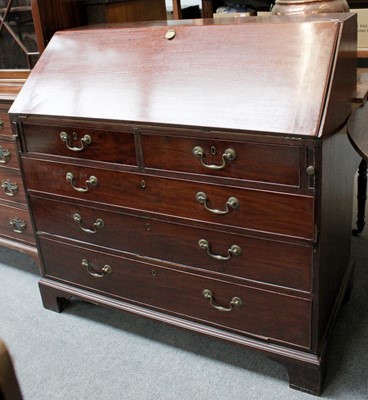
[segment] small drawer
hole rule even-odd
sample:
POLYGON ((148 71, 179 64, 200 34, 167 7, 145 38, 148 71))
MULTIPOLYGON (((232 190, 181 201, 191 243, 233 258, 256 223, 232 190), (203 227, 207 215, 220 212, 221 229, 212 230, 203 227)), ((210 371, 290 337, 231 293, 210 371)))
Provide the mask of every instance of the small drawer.
POLYGON ((3 135, 10 136, 13 134, 12 131, 9 117, 7 111, 1 108, 0 111, 0 135, 3 135))
POLYGON ((305 299, 227 282, 160 267, 147 263, 139 262, 58 242, 40 237, 40 245, 46 277, 59 280, 110 296, 136 302, 149 307, 164 310, 183 317, 227 330, 244 333, 268 341, 288 343, 305 348, 310 348, 311 334, 311 301, 305 299))
POLYGON ((203 272, 210 271, 220 274, 282 286, 309 292, 311 291, 312 247, 221 232, 147 218, 112 212, 31 196, 30 201, 37 231, 65 237, 137 255, 184 265, 203 272), (203 241, 207 242, 208 247, 203 246, 203 241))
POLYGON ((2 200, 11 201, 23 204, 26 204, 26 199, 25 192, 21 176, 19 171, 15 170, 0 168, 0 199, 2 200))
POLYGON ((23 163, 28 189, 101 203, 106 203, 127 208, 140 210, 212 223, 308 239, 314 239, 314 200, 312 196, 295 195, 278 192, 271 192, 201 183, 182 180, 149 176, 142 174, 85 167, 75 165, 37 160, 28 158, 23 158, 23 163))
POLYGON ((49 154, 108 162, 131 165, 137 165, 135 149, 134 135, 128 132, 112 131, 97 129, 97 130, 78 127, 34 124, 24 122, 22 126, 27 152, 49 154))
POLYGON ((0 141, 0 167, 4 167, 11 168, 19 170, 19 164, 17 156, 17 147, 15 142, 11 141, 0 141))
POLYGON ((25 242, 34 245, 35 241, 32 227, 29 214, 27 210, 2 204, 0 204, 0 235, 8 237, 15 240, 25 242))
POLYGON ((206 140, 189 138, 149 135, 142 135, 145 168, 151 168, 225 177, 250 181, 278 184, 299 187, 300 183, 300 149, 296 146, 274 145, 246 142, 236 142, 213 140, 206 140))

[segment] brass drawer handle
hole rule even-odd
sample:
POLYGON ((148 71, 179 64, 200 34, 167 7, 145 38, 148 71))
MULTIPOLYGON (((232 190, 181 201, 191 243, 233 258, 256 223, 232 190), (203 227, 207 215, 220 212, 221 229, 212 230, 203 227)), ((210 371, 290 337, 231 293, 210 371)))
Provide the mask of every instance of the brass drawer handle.
POLYGON ((79 192, 88 192, 90 188, 90 187, 94 187, 97 186, 98 182, 97 178, 94 176, 90 176, 88 180, 86 182, 87 187, 85 188, 79 188, 74 185, 74 175, 70 172, 69 171, 66 175, 66 182, 70 184, 73 188, 74 189, 79 192))
POLYGON ((25 221, 16 217, 14 218, 10 218, 10 219, 9 223, 15 233, 22 233, 27 230, 27 225, 25 221))
POLYGON ((3 164, 7 164, 11 157, 11 154, 9 150, 4 148, 0 145, 0 163, 3 164))
POLYGON ((4 123, 2 119, 0 117, 0 129, 3 129, 4 127, 4 123))
POLYGON ((1 188, 4 189, 5 194, 9 196, 14 196, 19 192, 19 188, 17 183, 9 181, 11 180, 9 179, 5 180, 3 180, 1 184, 1 188))
POLYGON ((107 274, 111 274, 112 272, 112 268, 108 265, 107 264, 103 267, 101 268, 101 272, 99 273, 91 269, 91 267, 87 259, 82 259, 81 263, 83 267, 86 267, 88 273, 94 277, 98 278, 102 278, 103 277, 107 274))
POLYGON ((235 197, 230 197, 227 201, 225 206, 226 206, 225 210, 213 209, 209 208, 207 205, 207 195, 203 192, 198 192, 196 195, 196 199, 199 203, 204 205, 205 209, 211 212, 212 213, 219 215, 224 215, 229 213, 231 208, 235 209, 239 208, 240 204, 238 199, 235 197))
POLYGON ((236 245, 232 245, 227 251, 228 251, 228 256, 217 255, 212 253, 211 250, 210 246, 207 240, 203 239, 200 239, 198 243, 199 247, 204 250, 206 250, 208 255, 213 258, 217 260, 224 261, 228 260, 233 256, 237 256, 241 255, 241 250, 240 246, 236 245))
POLYGON ((81 230, 87 233, 92 234, 96 233, 104 227, 104 222, 102 219, 98 218, 93 225, 93 229, 86 228, 83 223, 81 215, 77 213, 76 212, 73 216, 73 220, 78 223, 81 230))
POLYGON ((201 164, 205 167, 212 170, 220 170, 226 167, 226 161, 231 161, 235 160, 236 156, 236 154, 234 150, 230 148, 225 150, 221 157, 222 157, 222 163, 221 165, 211 164, 205 164, 203 160, 205 156, 203 148, 199 146, 195 146, 192 150, 192 154, 196 157, 200 159, 201 164))
POLYGON ((214 304, 215 300, 212 293, 210 289, 205 289, 204 291, 203 289, 203 294, 204 298, 210 301, 211 306, 212 306, 216 309, 223 312, 229 312, 233 310, 233 306, 238 307, 242 306, 243 302, 241 298, 236 296, 231 299, 230 304, 228 308, 218 305, 214 304))
POLYGON ((83 151, 87 146, 88 145, 92 143, 92 139, 91 136, 87 134, 83 136, 84 137, 80 140, 81 144, 81 147, 73 147, 71 146, 71 142, 76 140, 78 139, 77 135, 74 131, 71 138, 66 132, 62 132, 61 131, 60 136, 61 141, 65 143, 67 148, 72 151, 77 152, 83 151))

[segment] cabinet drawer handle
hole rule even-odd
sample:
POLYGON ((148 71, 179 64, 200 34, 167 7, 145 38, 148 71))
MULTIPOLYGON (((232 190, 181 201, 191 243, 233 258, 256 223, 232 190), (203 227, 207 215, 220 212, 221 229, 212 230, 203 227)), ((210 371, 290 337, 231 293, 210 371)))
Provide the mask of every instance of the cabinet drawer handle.
POLYGON ((11 157, 11 154, 9 150, 4 148, 0 145, 0 163, 3 164, 7 164, 11 157))
POLYGON ((112 268, 108 265, 107 264, 105 265, 101 268, 101 272, 99 273, 91 269, 91 267, 87 259, 82 259, 81 263, 83 267, 86 267, 88 273, 94 277, 98 278, 102 278, 103 277, 107 274, 111 274, 112 272, 112 268))
POLYGON ((211 164, 205 164, 203 160, 205 156, 203 148, 199 146, 195 146, 192 150, 192 154, 196 157, 200 159, 201 164, 205 167, 212 170, 220 170, 226 167, 226 161, 232 161, 236 158, 236 154, 234 150, 230 148, 225 150, 225 151, 222 155, 222 163, 221 165, 211 164))
POLYGON ((74 175, 70 172, 69 171, 66 175, 66 182, 70 184, 73 188, 74 189, 79 192, 88 192, 90 188, 90 187, 94 187, 97 186, 98 182, 97 178, 94 176, 90 176, 88 180, 86 180, 86 183, 87 187, 85 188, 79 188, 74 185, 74 175))
POLYGON ((66 132, 62 132, 61 131, 60 136, 61 141, 65 143, 66 147, 70 150, 74 152, 79 152, 84 150, 87 146, 88 145, 92 143, 92 139, 91 136, 87 134, 83 136, 84 137, 80 140, 81 144, 81 147, 73 147, 71 146, 71 142, 78 139, 76 134, 74 131, 71 139, 69 136, 66 132))
POLYGON ((10 219, 9 223, 15 233, 22 233, 27 230, 27 225, 25 221, 16 217, 14 218, 10 218, 10 219))
POLYGON ((104 222, 102 219, 98 218, 93 225, 93 228, 91 229, 85 227, 80 214, 76 213, 73 216, 73 220, 78 223, 79 226, 81 230, 87 233, 92 234, 96 233, 104 227, 104 222))
POLYGON ((212 209, 207 206, 207 195, 203 192, 198 192, 196 195, 196 199, 199 203, 204 205, 205 209, 211 212, 212 213, 219 215, 224 215, 229 213, 231 208, 235 209, 239 208, 240 204, 238 199, 235 197, 229 197, 227 201, 225 206, 226 206, 225 210, 212 209))
POLYGON ((224 261, 228 260, 233 256, 237 256, 241 255, 241 250, 240 246, 236 245, 232 245, 227 251, 228 251, 228 256, 217 255, 212 253, 211 250, 210 246, 207 240, 203 239, 200 239, 198 243, 199 247, 204 250, 206 250, 208 255, 213 258, 217 260, 224 261))
POLYGON ((19 191, 19 188, 17 183, 9 181, 11 180, 9 179, 5 180, 3 180, 1 184, 1 188, 4 189, 5 194, 12 197, 16 195, 19 191))
POLYGON ((236 296, 231 299, 230 304, 228 308, 218 305, 214 304, 215 300, 212 293, 210 289, 205 289, 204 291, 203 289, 203 294, 204 298, 210 301, 211 306, 220 311, 224 312, 228 312, 233 310, 233 306, 239 307, 242 306, 243 302, 241 298, 236 296))

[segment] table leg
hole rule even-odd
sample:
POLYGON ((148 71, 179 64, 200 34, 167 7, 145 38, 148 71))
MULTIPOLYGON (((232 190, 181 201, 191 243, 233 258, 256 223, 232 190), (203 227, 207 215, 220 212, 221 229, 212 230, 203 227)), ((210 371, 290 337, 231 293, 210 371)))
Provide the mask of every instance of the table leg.
POLYGON ((358 204, 357 209, 358 210, 357 215, 357 220, 356 224, 358 229, 353 229, 352 233, 355 236, 359 235, 362 232, 365 225, 365 210, 367 195, 367 163, 363 158, 359 165, 358 172, 357 195, 358 204))

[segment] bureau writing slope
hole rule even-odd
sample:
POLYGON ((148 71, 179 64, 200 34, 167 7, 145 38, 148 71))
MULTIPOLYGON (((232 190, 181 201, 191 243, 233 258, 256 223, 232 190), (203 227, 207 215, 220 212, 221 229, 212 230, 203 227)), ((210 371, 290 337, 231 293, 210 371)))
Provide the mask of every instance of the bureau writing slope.
POLYGON ((345 126, 351 110, 356 82, 356 16, 349 14, 329 15, 316 17, 281 17, 169 22, 61 32, 54 36, 10 110, 14 133, 18 135, 23 176, 42 263, 41 295, 46 308, 58 311, 73 297, 162 321, 258 350, 288 367, 290 386, 307 392, 321 393, 327 338, 351 280, 350 243, 353 176, 358 162, 348 141, 345 126))

